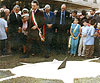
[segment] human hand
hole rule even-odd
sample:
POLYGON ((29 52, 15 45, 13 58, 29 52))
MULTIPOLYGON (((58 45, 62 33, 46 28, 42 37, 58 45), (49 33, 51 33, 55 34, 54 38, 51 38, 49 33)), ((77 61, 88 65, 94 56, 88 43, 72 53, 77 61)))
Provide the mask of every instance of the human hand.
POLYGON ((75 37, 75 41, 77 38, 79 37, 75 37))
POLYGON ((74 36, 73 39, 76 39, 74 36))
POLYGON ((87 35, 84 35, 85 38, 87 35))
POLYGON ((99 37, 100 37, 99 33, 98 36, 99 37))
POLYGON ((26 28, 23 28, 24 31, 26 31, 26 28))
POLYGON ((18 33, 21 33, 21 27, 18 28, 18 33))
POLYGON ((56 34, 57 33, 57 29, 55 29, 56 34))
POLYGON ((67 35, 69 32, 69 30, 67 30, 67 35))
POLYGON ((37 28, 37 25, 36 25, 31 28, 34 30, 37 28))
POLYGON ((52 28, 52 24, 47 24, 48 29, 49 28, 52 28))

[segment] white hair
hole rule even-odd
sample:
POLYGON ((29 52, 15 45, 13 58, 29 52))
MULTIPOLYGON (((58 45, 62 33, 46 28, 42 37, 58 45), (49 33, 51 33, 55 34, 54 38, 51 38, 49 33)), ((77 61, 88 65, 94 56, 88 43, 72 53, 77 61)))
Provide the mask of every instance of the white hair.
POLYGON ((8 9, 4 9, 4 12, 10 12, 10 10, 8 9))
POLYGON ((17 9, 16 8, 20 9, 20 6, 19 5, 15 5, 13 9, 17 9))
POLYGON ((62 4, 61 7, 65 6, 66 8, 66 4, 62 4))
POLYGON ((4 11, 4 8, 2 8, 1 7, 0 12, 4 11))
POLYGON ((22 11, 22 12, 27 11, 28 14, 29 10, 26 8, 25 7, 22 11))
POLYGON ((49 4, 45 5, 44 9, 45 8, 46 9, 50 9, 50 5, 49 4))

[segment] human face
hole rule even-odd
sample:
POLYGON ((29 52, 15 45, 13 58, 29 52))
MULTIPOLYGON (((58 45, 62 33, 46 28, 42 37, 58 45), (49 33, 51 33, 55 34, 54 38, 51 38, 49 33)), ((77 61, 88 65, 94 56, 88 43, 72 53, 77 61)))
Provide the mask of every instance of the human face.
POLYGON ((97 28, 100 29, 100 24, 98 22, 97 28))
POLYGON ((14 9, 15 13, 18 13, 20 9, 18 8, 16 8, 14 9))
POLYGON ((78 22, 78 18, 77 20, 75 17, 74 24, 78 24, 79 20, 78 22))
POLYGON ((9 16, 9 11, 7 11, 5 12, 6 16, 9 16))
POLYGON ((61 10, 63 13, 66 9, 66 5, 63 4, 61 7, 61 10))
POLYGON ((72 13, 72 16, 75 17, 77 16, 76 13, 72 13))
POLYGON ((32 9, 35 10, 38 8, 38 5, 35 3, 30 4, 32 5, 32 9))
POLYGON ((54 13, 56 15, 58 11, 59 10, 55 10, 54 13))
POLYGON ((22 22, 26 22, 27 21, 26 17, 23 17, 22 22))
POLYGON ((91 21, 90 19, 88 25, 89 26, 91 26, 91 23, 90 25, 91 21))
POLYGON ((48 9, 47 7, 45 10, 46 13, 49 13, 50 11, 49 7, 48 9))
POLYGON ((86 26, 87 24, 87 22, 84 22, 83 25, 86 26))
POLYGON ((92 10, 90 10, 90 14, 93 15, 96 13, 92 10))

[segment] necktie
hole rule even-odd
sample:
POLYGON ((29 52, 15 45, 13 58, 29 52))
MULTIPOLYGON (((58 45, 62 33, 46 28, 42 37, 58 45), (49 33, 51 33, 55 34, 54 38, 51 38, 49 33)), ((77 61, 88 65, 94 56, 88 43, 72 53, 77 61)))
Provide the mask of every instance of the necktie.
POLYGON ((65 17, 63 12, 62 14, 62 25, 66 24, 65 23, 65 17))
POLYGON ((16 19, 18 16, 18 14, 16 14, 16 19))

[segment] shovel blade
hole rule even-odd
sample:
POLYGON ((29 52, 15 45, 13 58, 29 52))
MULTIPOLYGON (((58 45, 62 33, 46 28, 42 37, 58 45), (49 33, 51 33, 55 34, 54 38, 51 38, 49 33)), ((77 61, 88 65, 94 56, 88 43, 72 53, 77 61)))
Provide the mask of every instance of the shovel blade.
POLYGON ((66 57, 58 68, 59 69, 65 68, 66 67, 67 57, 66 57))

